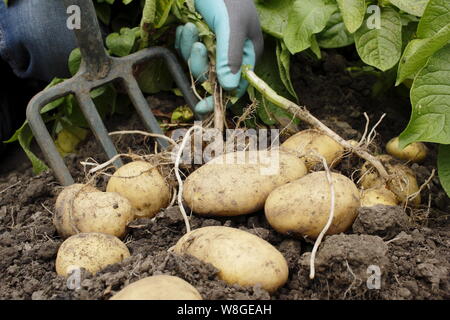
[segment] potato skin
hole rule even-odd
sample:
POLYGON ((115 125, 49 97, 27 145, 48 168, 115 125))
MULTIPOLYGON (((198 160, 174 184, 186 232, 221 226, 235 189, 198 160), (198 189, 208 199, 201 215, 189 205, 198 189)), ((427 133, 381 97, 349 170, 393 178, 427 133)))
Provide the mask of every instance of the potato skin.
POLYGON ((167 207, 170 201, 170 190, 168 185, 156 167, 149 163, 142 161, 136 161, 127 164, 117 170, 110 179, 107 186, 107 192, 116 192, 129 200, 134 209, 135 218, 143 218, 141 217, 151 218, 155 216, 161 209, 167 207))
POLYGON ((83 233, 95 232, 109 234, 120 238, 126 235, 127 225, 133 220, 134 214, 130 202, 125 198, 116 193, 104 192, 82 193, 74 202, 72 214, 74 218, 74 222, 79 231, 83 233))
POLYGON ((293 155, 283 152, 277 152, 279 161, 279 169, 277 174, 268 174, 264 170, 270 167, 263 165, 275 159, 276 155, 261 151, 252 151, 244 152, 240 151, 223 155, 212 160, 192 173, 185 181, 184 186, 183 197, 187 204, 196 214, 214 216, 234 216, 248 214, 263 209, 266 198, 275 188, 305 175, 307 171, 304 161, 293 155), (233 159, 239 159, 244 156, 248 159, 263 159, 259 162, 246 160, 243 164, 225 162, 226 157, 233 159))
MULTIPOLYGON (((344 148, 331 138, 315 129, 309 129, 297 133, 285 141, 280 147, 293 150, 301 154, 307 154, 315 151, 326 159, 328 165, 338 161, 344 152, 344 148)), ((313 155, 305 155, 305 162, 308 169, 310 169, 320 162, 321 164, 321 160, 313 155)))
POLYGON ((252 234, 238 229, 220 226, 212 226, 197 229, 183 236, 177 243, 174 248, 174 252, 181 255, 186 254, 191 255, 206 263, 210 263, 219 270, 219 277, 226 282, 230 284, 238 284, 242 286, 253 286, 259 284, 269 292, 274 292, 287 281, 289 272, 287 262, 281 253, 274 247, 264 240, 252 234))
MULTIPOLYGON (((326 224, 329 218, 331 197, 329 184, 326 176, 326 172, 322 171, 309 174, 302 178, 278 188, 273 191, 268 198, 265 205, 265 215, 270 225, 277 231, 284 234, 301 236, 316 239, 326 224)), ((357 216, 360 200, 359 191, 354 183, 346 177, 340 174, 332 173, 335 192, 335 210, 333 222, 327 234, 337 234, 346 231, 353 223, 357 216)))
POLYGON ((110 300, 203 300, 197 289, 183 279, 177 277, 165 275, 156 275, 139 280, 130 284, 114 295, 110 300))
POLYGON ((58 251, 56 261, 56 271, 58 275, 64 276, 68 276, 74 268, 83 268, 94 274, 112 264, 118 263, 131 255, 125 244, 116 237, 110 235, 99 233, 81 233, 70 237, 62 243, 58 251))
POLYGON ((384 187, 377 188, 366 190, 361 190, 361 207, 370 207, 378 205, 397 206, 399 202, 395 194, 389 190, 384 187))
POLYGON ((53 223, 58 232, 61 237, 66 238, 77 233, 77 231, 74 226, 73 206, 75 199, 81 196, 81 194, 93 192, 99 192, 99 190, 94 187, 90 185, 80 184, 74 184, 64 188, 59 194, 56 200, 55 207, 55 213, 53 219, 53 223))
POLYGON ((418 163, 423 162, 427 156, 428 150, 424 143, 418 142, 413 143, 402 149, 399 148, 399 138, 395 137, 387 143, 386 148, 387 153, 393 156, 398 159, 410 161, 418 163))

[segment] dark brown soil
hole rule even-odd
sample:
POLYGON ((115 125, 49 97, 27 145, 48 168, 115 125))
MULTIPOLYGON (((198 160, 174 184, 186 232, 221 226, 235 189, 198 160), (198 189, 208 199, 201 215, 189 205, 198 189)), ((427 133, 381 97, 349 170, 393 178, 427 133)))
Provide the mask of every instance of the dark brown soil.
MULTIPOLYGON (((34 177, 22 153, 13 149, 3 161, 0 176, 0 299, 106 299, 129 283, 154 274, 168 274, 180 276, 196 287, 205 299, 449 299, 450 233, 448 218, 450 211, 450 201, 440 186, 438 178, 434 178, 423 193, 424 202, 432 205, 413 209, 380 206, 369 209, 362 207, 352 230, 345 234, 326 237, 317 254, 315 280, 309 280, 309 260, 312 244, 302 240, 283 237, 270 228, 262 213, 229 219, 209 219, 192 216, 192 228, 219 225, 235 227, 252 232, 276 246, 289 262, 290 276, 287 284, 272 295, 258 287, 248 288, 227 285, 218 279, 216 269, 191 257, 180 257, 167 252, 184 233, 184 225, 177 206, 166 210, 153 219, 141 219, 132 223, 125 241, 133 256, 119 264, 112 265, 94 276, 84 272, 80 290, 69 290, 65 279, 55 274, 55 257, 61 241, 52 223, 55 197, 61 189, 50 172, 34 177), (370 266, 377 266, 381 273, 380 289, 369 289, 367 284, 370 279, 370 266)), ((299 55, 293 69, 293 77, 301 102, 314 114, 347 139, 358 139, 366 126, 362 113, 367 112, 375 123, 384 111, 388 116, 380 127, 376 145, 381 146, 392 137, 399 134, 408 121, 409 107, 408 103, 389 92, 378 98, 371 97, 371 88, 374 80, 368 77, 351 77, 344 69, 352 64, 338 52, 329 51, 320 63, 299 55)), ((79 154, 68 157, 68 163, 74 176, 80 181, 85 177, 79 161, 91 157, 101 162, 106 158, 92 138, 82 146, 79 154)), ((151 153, 151 147, 142 137, 128 137, 116 141, 121 151, 136 150, 151 153)), ((423 165, 412 165, 420 184, 426 180, 435 166, 436 156, 435 146, 430 145, 431 155, 423 165)), ((133 118, 125 120, 112 119, 109 124, 110 129, 140 129, 139 121, 133 118)), ((361 162, 355 158, 346 158, 337 169, 349 177, 361 162)), ((181 104, 179 100, 167 95, 151 98, 160 107, 171 107, 181 104)), ((97 185, 103 187, 107 178, 99 178, 97 185)))

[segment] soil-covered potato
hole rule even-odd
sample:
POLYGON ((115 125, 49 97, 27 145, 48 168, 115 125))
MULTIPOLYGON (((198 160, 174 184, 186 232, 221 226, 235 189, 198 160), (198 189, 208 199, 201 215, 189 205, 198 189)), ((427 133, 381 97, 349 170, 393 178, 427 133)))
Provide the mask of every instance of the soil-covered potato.
POLYGON ((64 276, 68 276, 74 268, 83 268, 94 274, 112 264, 118 263, 131 255, 125 244, 116 237, 110 235, 99 233, 81 233, 70 237, 62 243, 58 251, 56 261, 56 271, 58 275, 64 276))
POLYGON ((197 289, 184 280, 178 277, 166 275, 157 275, 142 279, 131 284, 130 284, 114 295, 110 300, 203 300, 197 289))
POLYGON ((415 174, 410 168, 397 162, 394 158, 389 155, 381 155, 377 157, 385 167, 391 178, 385 183, 380 177, 377 170, 369 163, 365 162, 361 170, 361 176, 359 184, 363 189, 367 189, 385 187, 396 195, 399 202, 404 203, 408 201, 415 205, 419 205, 421 201, 420 193, 418 193, 419 189, 415 174), (411 196, 417 193, 417 195, 412 199, 407 200, 411 196))
POLYGON ((219 277, 226 282, 230 284, 238 284, 242 286, 253 286, 258 284, 267 291, 273 292, 286 283, 289 272, 287 262, 281 253, 274 247, 264 240, 252 234, 238 229, 220 226, 212 226, 197 229, 183 236, 177 243, 174 248, 174 252, 181 255, 186 254, 191 255, 206 263, 210 263, 219 270, 219 277))
POLYGON ((192 173, 185 181, 183 196, 188 206, 196 213, 200 215, 221 216, 234 216, 252 213, 262 209, 268 195, 277 187, 304 176, 307 172, 304 161, 294 155, 276 150, 271 152, 263 151, 243 151, 226 154, 212 160, 192 173))
POLYGON ((399 138, 395 137, 387 143, 386 148, 387 153, 393 156, 398 159, 405 160, 418 163, 424 161, 427 155, 428 151, 427 147, 423 143, 419 142, 412 143, 404 148, 405 149, 400 149, 399 144, 399 138))
POLYGON ((80 184, 74 184, 64 188, 59 194, 56 200, 55 207, 55 213, 53 217, 53 223, 58 232, 61 237, 66 238, 77 233, 76 229, 74 228, 74 224, 71 218, 71 210, 73 213, 73 205, 75 200, 83 194, 93 192, 99 192, 99 190, 94 187, 90 185, 80 184))
POLYGON ((361 207, 370 207, 378 205, 395 206, 399 204, 399 202, 395 194, 389 190, 384 187, 380 187, 372 189, 365 190, 361 190, 361 207))
POLYGON ((136 161, 127 164, 117 170, 108 182, 107 189, 108 192, 116 192, 128 199, 133 207, 136 218, 143 218, 141 217, 151 218, 155 216, 161 209, 167 207, 170 201, 171 194, 170 189, 165 180, 156 167, 149 163, 142 161, 136 161))
POLYGON ((326 160, 328 165, 330 165, 338 161, 344 152, 344 148, 331 138, 315 129, 310 129, 299 132, 288 139, 281 145, 284 148, 293 150, 304 156, 306 165, 309 168, 313 168, 316 164, 321 163, 321 159, 314 155, 319 154, 326 160))
MULTIPOLYGON (((268 221, 273 228, 279 232, 284 234, 301 236, 316 239, 326 224, 330 214, 331 196, 329 183, 325 171, 311 173, 300 179, 275 189, 269 196, 265 205, 265 214, 268 221)), ((335 191, 335 209, 333 223, 326 234, 337 234, 345 231, 350 228, 357 215, 358 209, 360 206, 360 200, 359 191, 354 183, 346 177, 340 174, 332 173, 332 177, 335 191)))

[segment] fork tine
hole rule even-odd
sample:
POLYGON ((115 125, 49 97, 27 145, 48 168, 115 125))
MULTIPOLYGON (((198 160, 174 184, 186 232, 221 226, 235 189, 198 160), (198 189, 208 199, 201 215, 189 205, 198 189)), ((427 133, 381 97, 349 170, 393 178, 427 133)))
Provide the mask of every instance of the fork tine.
MULTIPOLYGON (((157 121, 148 104, 147 101, 142 93, 136 80, 132 75, 128 75, 123 78, 123 83, 128 94, 140 117, 143 120, 144 124, 149 131, 154 133, 163 135, 163 133, 158 122, 157 121)), ((161 138, 157 138, 158 142, 163 149, 166 149, 169 145, 167 141, 161 138)))
MULTIPOLYGON (((112 141, 100 116, 89 94, 77 92, 76 91, 75 95, 82 111, 88 123, 95 136, 102 146, 107 155, 110 159, 118 154, 116 149, 112 141)), ((121 167, 123 163, 120 158, 113 163, 117 168, 121 167)))

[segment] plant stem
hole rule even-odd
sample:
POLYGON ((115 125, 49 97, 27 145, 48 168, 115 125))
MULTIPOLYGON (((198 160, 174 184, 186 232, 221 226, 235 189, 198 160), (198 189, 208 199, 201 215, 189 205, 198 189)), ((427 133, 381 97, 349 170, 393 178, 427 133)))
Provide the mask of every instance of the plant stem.
POLYGON ((354 148, 351 144, 337 134, 312 115, 305 107, 302 107, 279 95, 266 83, 261 79, 251 70, 249 66, 243 66, 243 77, 258 91, 268 100, 277 106, 311 125, 325 134, 334 140, 346 149, 350 150, 373 165, 380 174, 381 178, 385 180, 389 180, 389 174, 379 160, 366 151, 358 148, 354 148))

